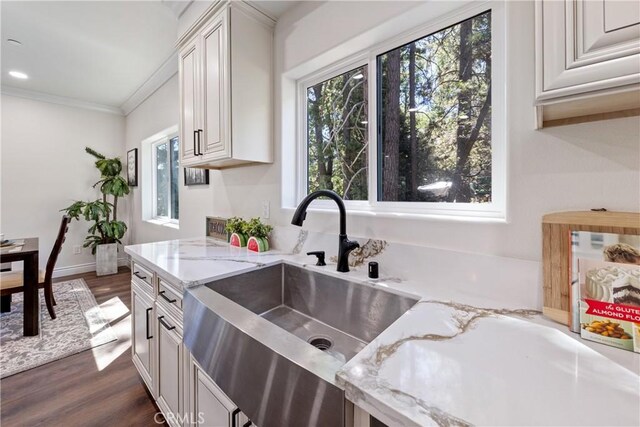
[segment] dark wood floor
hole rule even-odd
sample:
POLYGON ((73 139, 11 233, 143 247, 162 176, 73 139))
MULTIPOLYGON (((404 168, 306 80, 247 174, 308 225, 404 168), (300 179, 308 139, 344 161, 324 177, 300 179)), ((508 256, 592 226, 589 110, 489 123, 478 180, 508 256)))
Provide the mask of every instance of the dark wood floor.
POLYGON ((4 379, 0 383, 0 423, 3 427, 10 426, 62 425, 67 426, 157 426, 153 416, 159 411, 150 398, 131 360, 130 339, 130 319, 128 311, 131 307, 130 284, 130 270, 122 267, 117 275, 98 278, 93 272, 54 280, 60 281, 83 277, 99 303, 113 308, 107 311, 118 318, 108 318, 118 337, 117 341, 15 375, 4 379))

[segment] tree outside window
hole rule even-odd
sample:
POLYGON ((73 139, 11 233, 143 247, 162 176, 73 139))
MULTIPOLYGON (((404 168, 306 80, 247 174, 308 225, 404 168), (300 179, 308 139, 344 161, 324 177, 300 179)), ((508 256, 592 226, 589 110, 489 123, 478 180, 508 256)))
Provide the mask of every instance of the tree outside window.
POLYGON ((491 203, 492 176, 491 135, 491 12, 489 11, 378 56, 377 60, 378 120, 380 125, 378 167, 378 201, 401 201, 491 203))
POLYGON ((307 190, 311 192, 320 189, 330 189, 335 191, 346 200, 368 200, 367 178, 367 163, 369 139, 368 132, 368 108, 367 91, 368 79, 367 66, 362 66, 306 88, 307 116, 307 190))
POLYGON ((152 149, 154 168, 154 216, 161 218, 179 219, 179 206, 178 187, 179 165, 179 145, 178 138, 175 137, 169 140, 166 139, 153 145, 152 149))

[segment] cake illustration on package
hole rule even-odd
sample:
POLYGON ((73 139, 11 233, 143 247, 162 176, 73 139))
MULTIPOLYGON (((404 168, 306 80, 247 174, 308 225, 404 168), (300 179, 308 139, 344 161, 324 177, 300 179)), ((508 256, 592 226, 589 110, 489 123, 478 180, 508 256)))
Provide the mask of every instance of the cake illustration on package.
POLYGON ((639 237, 604 233, 582 232, 574 232, 574 249, 577 243, 583 242, 581 250, 574 250, 573 255, 575 259, 573 265, 577 270, 577 280, 575 284, 573 295, 579 314, 580 333, 582 338, 623 349, 640 353, 640 258, 639 237))

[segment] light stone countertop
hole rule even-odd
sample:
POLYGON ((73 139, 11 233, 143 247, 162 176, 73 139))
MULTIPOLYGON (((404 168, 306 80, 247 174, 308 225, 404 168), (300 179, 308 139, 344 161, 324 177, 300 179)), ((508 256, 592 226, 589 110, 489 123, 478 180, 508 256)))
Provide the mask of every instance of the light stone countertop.
POLYGON ((283 262, 354 280, 368 286, 384 287, 394 292, 418 294, 421 300, 345 365, 337 374, 337 383, 344 388, 347 398, 388 425, 551 425, 558 426, 615 425, 640 425, 640 355, 582 340, 563 326, 547 320, 535 311, 515 308, 491 307, 487 299, 454 291, 440 283, 427 286, 395 278, 368 280, 364 266, 345 274, 335 272, 335 264, 322 267, 307 265, 314 259, 297 254, 300 249, 287 253, 274 251, 258 254, 231 247, 212 239, 195 238, 128 246, 124 250, 135 260, 154 265, 159 272, 180 283, 186 288, 283 262))

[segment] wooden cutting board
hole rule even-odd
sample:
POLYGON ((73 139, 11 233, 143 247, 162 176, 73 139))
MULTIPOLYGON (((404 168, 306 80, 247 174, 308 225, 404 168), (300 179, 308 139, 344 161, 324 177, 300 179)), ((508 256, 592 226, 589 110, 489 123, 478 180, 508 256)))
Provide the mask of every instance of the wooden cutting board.
POLYGON ((571 231, 585 231, 636 235, 640 235, 640 212, 580 211, 574 212, 567 212, 551 213, 543 216, 542 224, 543 244, 543 314, 552 319, 568 326, 570 319, 571 261, 571 231))

